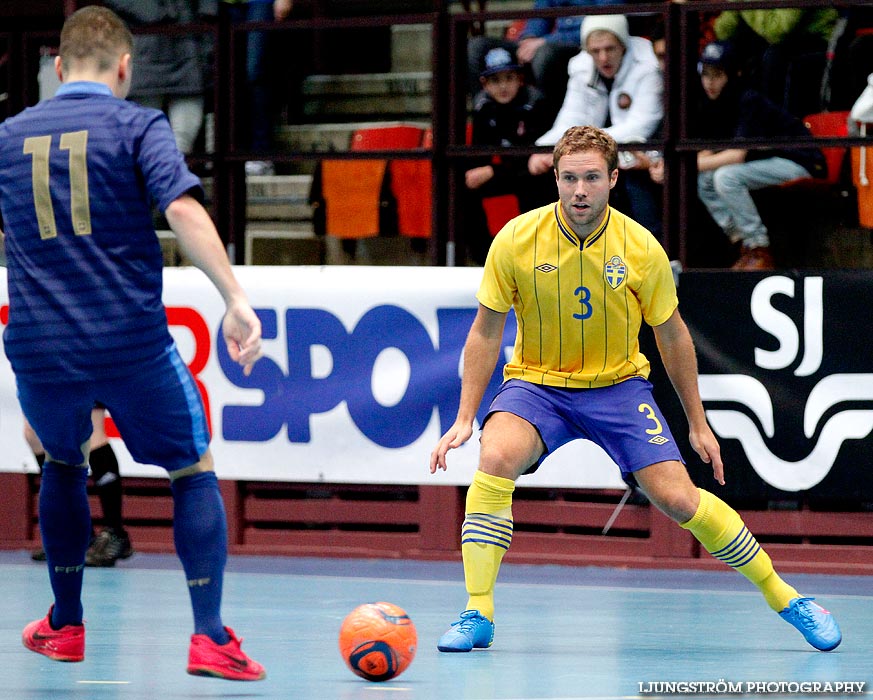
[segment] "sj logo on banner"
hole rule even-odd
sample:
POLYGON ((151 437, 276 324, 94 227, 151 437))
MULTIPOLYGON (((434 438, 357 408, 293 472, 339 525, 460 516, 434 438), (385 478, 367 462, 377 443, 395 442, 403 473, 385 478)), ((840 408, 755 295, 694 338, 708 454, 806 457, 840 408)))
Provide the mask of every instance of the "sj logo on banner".
MULTIPOLYGON (((773 400, 768 386, 775 385, 744 373, 701 374, 699 378, 700 393, 705 405, 731 403, 739 404, 744 410, 708 407, 706 413, 711 426, 720 438, 738 440, 751 466, 766 483, 781 490, 793 492, 810 489, 820 483, 832 468, 845 441, 866 438, 873 430, 873 373, 844 373, 823 371, 825 314, 822 277, 810 276, 799 281, 787 276, 768 276, 755 283, 750 299, 751 318, 758 330, 766 335, 774 349, 754 346, 754 365, 764 377, 788 371, 796 378, 809 378, 814 380, 798 418, 811 449, 805 457, 793 461, 784 459, 770 449, 768 443, 791 442, 792 436, 777 435, 773 400), (802 320, 798 322, 782 309, 799 294, 802 320), (845 408, 845 402, 867 402, 872 408, 845 408)), ((828 307, 828 313, 847 314, 847 309, 828 307)))

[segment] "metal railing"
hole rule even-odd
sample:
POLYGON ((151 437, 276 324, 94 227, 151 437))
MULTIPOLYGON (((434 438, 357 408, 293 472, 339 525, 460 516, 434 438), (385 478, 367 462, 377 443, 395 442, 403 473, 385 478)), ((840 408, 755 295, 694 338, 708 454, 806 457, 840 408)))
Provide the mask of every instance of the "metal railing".
MULTIPOLYGON (((432 234, 428 253, 433 265, 456 265, 459 246, 456 205, 465 162, 493 151, 464 144, 467 115, 466 76, 466 50, 468 37, 490 22, 543 17, 552 18, 583 14, 626 14, 630 16, 661 16, 664 21, 668 54, 665 77, 665 117, 660 139, 633 145, 635 149, 659 149, 665 152, 665 179, 663 191, 664 241, 670 257, 685 261, 690 205, 696 197, 696 152, 703 148, 728 147, 736 142, 712 142, 692 138, 689 122, 690 87, 696 79, 701 14, 725 10, 834 7, 841 10, 870 4, 868 0, 758 0, 671 2, 602 6, 557 8, 548 10, 512 10, 487 8, 484 0, 477 2, 478 10, 469 9, 472 3, 432 0, 430 12, 331 18, 316 10, 324 0, 317 0, 311 17, 273 22, 232 24, 223 10, 215 23, 149 29, 170 33, 211 33, 214 40, 212 109, 215 115, 215 151, 193 154, 191 162, 209 167, 213 177, 213 216, 237 263, 243 263, 245 224, 245 161, 266 156, 243 149, 239 136, 239 121, 245 77, 240 55, 245 33, 253 31, 280 33, 293 41, 302 34, 409 24, 431 25, 432 109, 433 146, 429 149, 357 152, 276 150, 267 156, 276 163, 286 164, 330 158, 429 158, 432 163, 432 234)), ((36 78, 40 48, 57 42, 57 30, 0 33, 1 69, 6 75, 6 99, 0 103, 0 116, 12 114, 37 101, 36 78)), ((819 146, 870 144, 873 138, 845 137, 815 140, 819 146)), ((750 149, 792 145, 788 142, 746 140, 742 147, 750 149)), ((547 151, 548 148, 506 149, 507 156, 547 151)))

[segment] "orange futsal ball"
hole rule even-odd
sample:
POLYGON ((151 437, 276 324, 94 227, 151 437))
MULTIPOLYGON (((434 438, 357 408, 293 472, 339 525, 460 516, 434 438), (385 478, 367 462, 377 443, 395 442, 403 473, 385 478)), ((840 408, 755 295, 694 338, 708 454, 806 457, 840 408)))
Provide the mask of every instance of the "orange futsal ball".
POLYGON ((417 645, 417 633, 414 624, 402 608, 388 602, 377 602, 362 605, 356 608, 344 619, 339 632, 339 647, 342 657, 353 673, 367 680, 375 682, 385 681, 401 674, 411 663, 415 656, 417 645))

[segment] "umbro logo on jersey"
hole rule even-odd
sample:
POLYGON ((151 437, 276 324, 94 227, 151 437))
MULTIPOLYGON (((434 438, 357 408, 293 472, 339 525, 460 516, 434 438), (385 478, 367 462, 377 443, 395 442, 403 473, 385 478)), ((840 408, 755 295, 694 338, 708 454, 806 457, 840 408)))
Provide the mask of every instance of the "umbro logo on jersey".
POLYGON ((619 256, 614 256, 605 264, 604 272, 605 279, 612 289, 617 289, 625 280, 627 273, 627 266, 619 256))
POLYGON ((657 435, 653 437, 647 442, 658 445, 662 445, 668 443, 670 440, 662 435, 657 435))
POLYGON ((549 263, 545 263, 536 267, 535 269, 541 272, 548 273, 557 270, 556 266, 549 263))

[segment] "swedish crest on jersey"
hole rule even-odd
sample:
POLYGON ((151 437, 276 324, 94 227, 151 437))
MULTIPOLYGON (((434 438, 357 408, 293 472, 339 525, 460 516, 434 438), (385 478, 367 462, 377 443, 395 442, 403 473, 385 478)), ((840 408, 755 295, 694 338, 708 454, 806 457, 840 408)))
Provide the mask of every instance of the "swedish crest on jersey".
POLYGON ((617 254, 611 258, 605 265, 604 270, 604 275, 607 282, 611 288, 616 289, 625 281, 627 274, 627 266, 617 254))

